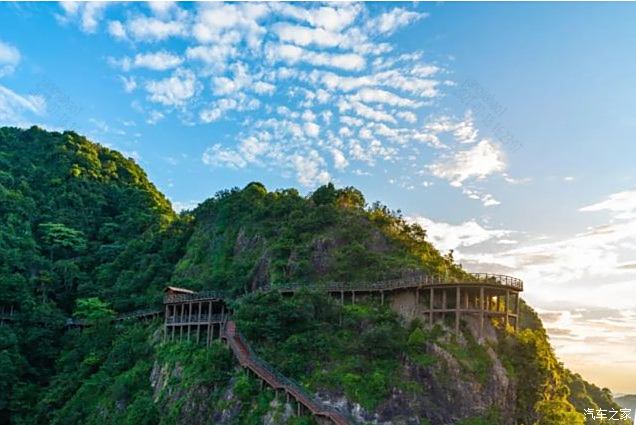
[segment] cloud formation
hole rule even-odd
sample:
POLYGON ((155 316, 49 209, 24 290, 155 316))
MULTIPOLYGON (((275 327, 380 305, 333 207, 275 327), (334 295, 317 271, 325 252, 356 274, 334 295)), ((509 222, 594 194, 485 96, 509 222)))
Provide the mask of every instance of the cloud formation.
MULTIPOLYGON (((205 164, 241 168, 247 164, 279 170, 282 175, 294 176, 301 185, 311 188, 353 170, 374 174, 388 164, 409 163, 418 170, 462 188, 462 193, 487 205, 499 204, 495 198, 473 186, 485 178, 504 172, 506 165, 502 149, 495 141, 480 139, 471 114, 467 112, 464 118, 436 117, 432 111, 449 83, 443 64, 430 62, 421 51, 398 52, 390 37, 414 24, 423 25, 428 15, 416 5, 381 8, 364 4, 220 3, 149 5, 109 17, 104 6, 65 4, 60 19, 65 22, 76 22, 84 32, 95 32, 101 29, 115 40, 132 49, 133 53, 109 58, 109 63, 125 73, 120 78, 124 91, 137 98, 138 110, 146 114, 145 121, 154 124, 173 112, 187 125, 226 125, 231 125, 234 143, 223 143, 213 140, 201 158, 205 164), (264 147, 253 155, 245 149, 245 140, 256 140, 264 147), (145 91, 149 106, 142 106, 138 96, 145 91), (433 156, 434 162, 422 160, 433 156)), ((405 187, 416 187, 399 176, 405 187)))
POLYGON ((19 63, 21 59, 21 55, 18 49, 14 46, 8 43, 4 42, 0 40, 0 77, 13 73, 15 69, 19 63))

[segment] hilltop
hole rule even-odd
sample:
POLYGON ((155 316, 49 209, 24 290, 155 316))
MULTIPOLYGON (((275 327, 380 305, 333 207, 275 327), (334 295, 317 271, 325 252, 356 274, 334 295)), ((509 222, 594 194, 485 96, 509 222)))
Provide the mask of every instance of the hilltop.
POLYGON ((569 372, 556 358, 539 319, 529 306, 522 304, 520 333, 490 322, 484 339, 479 341, 470 318, 463 321, 460 335, 455 335, 443 321, 431 327, 420 320, 407 320, 386 306, 370 303, 342 306, 322 293, 311 291, 311 285, 332 281, 360 282, 390 278, 415 269, 431 275, 462 278, 467 273, 453 261, 452 254, 441 254, 427 239, 425 229, 407 222, 398 213, 378 203, 368 204, 360 190, 326 185, 304 197, 295 189, 268 191, 260 182, 220 192, 191 211, 177 214, 134 161, 71 132, 47 132, 35 127, 28 130, 1 128, 0 138, 0 306, 12 306, 23 321, 0 328, 0 422, 14 424, 312 424, 312 417, 290 417, 290 409, 238 368, 227 348, 219 343, 207 348, 188 343, 162 344, 160 323, 123 325, 100 319, 146 306, 160 306, 163 287, 169 284, 198 290, 215 289, 228 293, 236 322, 261 356, 313 393, 364 422, 390 424, 584 424, 583 408, 618 408, 609 391, 600 389, 569 372), (288 282, 305 283, 309 290, 287 298, 269 289, 288 282), (94 320, 95 326, 82 330, 63 330, 64 318, 70 315, 94 320))

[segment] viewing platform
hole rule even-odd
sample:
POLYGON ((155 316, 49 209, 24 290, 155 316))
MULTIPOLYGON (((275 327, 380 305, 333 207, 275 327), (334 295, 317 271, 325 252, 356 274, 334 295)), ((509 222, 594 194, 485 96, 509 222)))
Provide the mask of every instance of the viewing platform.
POLYGON ((353 304, 358 300, 371 298, 378 300, 383 305, 388 302, 393 309, 408 319, 422 318, 432 324, 439 320, 444 320, 449 317, 453 317, 455 322, 455 331, 459 332, 461 318, 468 315, 479 318, 482 335, 486 318, 499 318, 507 325, 512 325, 517 332, 519 326, 520 294, 523 290, 523 283, 520 279, 505 275, 482 273, 469 273, 465 279, 445 279, 420 273, 394 279, 363 283, 331 283, 307 285, 301 284, 286 284, 271 288, 290 295, 302 290, 316 290, 326 292, 340 300, 341 304, 349 302, 353 304))

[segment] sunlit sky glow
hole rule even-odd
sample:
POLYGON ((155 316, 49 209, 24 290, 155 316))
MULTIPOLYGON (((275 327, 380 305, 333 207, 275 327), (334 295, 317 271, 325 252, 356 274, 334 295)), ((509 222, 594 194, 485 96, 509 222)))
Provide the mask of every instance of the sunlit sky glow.
POLYGON ((178 209, 190 208, 219 190, 259 180, 271 189, 294 186, 306 193, 326 182, 359 187, 371 202, 378 199, 424 225, 438 248, 455 250, 455 256, 468 270, 502 272, 525 279, 525 297, 541 314, 558 354, 566 365, 596 383, 619 392, 636 393, 636 149, 636 109, 635 4, 581 4, 341 3, 125 4, 117 3, 51 4, 4 3, 0 5, 0 125, 39 126, 56 130, 72 128, 137 160, 178 209))

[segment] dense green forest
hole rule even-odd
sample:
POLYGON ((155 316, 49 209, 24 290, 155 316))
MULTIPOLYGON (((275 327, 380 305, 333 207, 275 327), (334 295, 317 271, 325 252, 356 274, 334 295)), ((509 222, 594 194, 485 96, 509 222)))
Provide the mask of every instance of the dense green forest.
POLYGON ((398 422, 408 417, 419 417, 423 424, 443 423, 451 413, 437 393, 456 392, 445 398, 460 400, 462 384, 488 392, 495 369, 504 371, 508 400, 474 413, 468 404, 454 423, 474 424, 583 425, 583 408, 616 408, 610 392, 587 383, 557 361, 540 321, 529 306, 523 305, 523 331, 517 334, 504 327, 495 327, 496 337, 486 344, 477 343, 466 323, 459 338, 450 334, 442 324, 431 327, 416 320, 407 322, 387 307, 371 303, 340 306, 327 296, 311 291, 312 284, 324 281, 363 281, 389 278, 414 269, 451 279, 466 273, 453 261, 452 253, 442 254, 427 241, 426 230, 405 221, 400 214, 378 203, 369 205, 359 190, 325 185, 305 197, 293 189, 268 191, 260 182, 218 193, 193 210, 176 215, 167 199, 152 185, 141 168, 121 154, 91 142, 74 132, 47 132, 35 127, 27 130, 0 128, 0 309, 12 308, 20 320, 0 327, 0 424, 310 424, 311 417, 288 417, 271 393, 238 369, 227 348, 217 343, 208 349, 184 343, 162 344, 160 324, 116 324, 107 320, 118 313, 160 304, 163 287, 170 284, 196 289, 226 290, 240 328, 265 359, 310 390, 398 422), (286 299, 274 291, 257 291, 288 282, 307 283, 307 291, 286 299), (72 315, 94 323, 84 331, 64 329, 65 319, 72 315))

